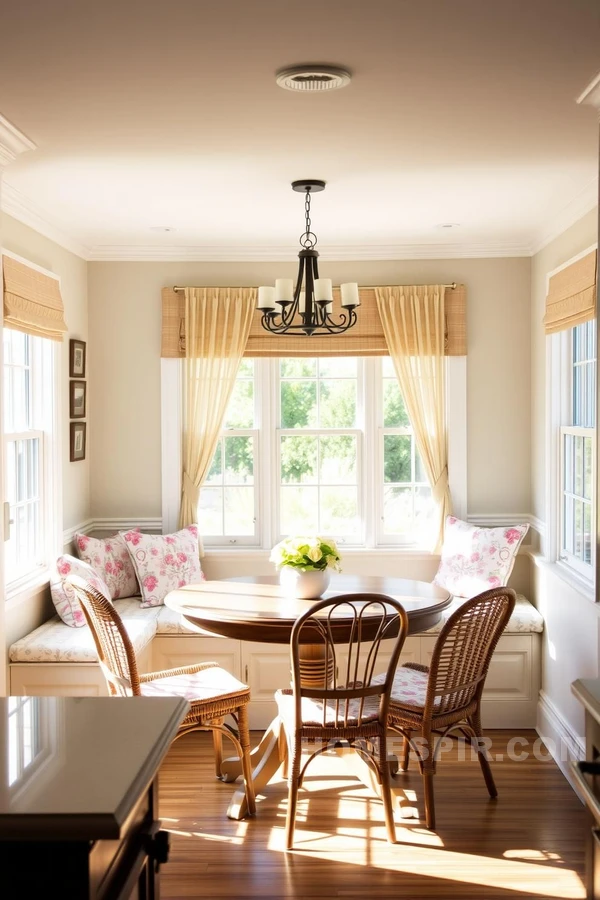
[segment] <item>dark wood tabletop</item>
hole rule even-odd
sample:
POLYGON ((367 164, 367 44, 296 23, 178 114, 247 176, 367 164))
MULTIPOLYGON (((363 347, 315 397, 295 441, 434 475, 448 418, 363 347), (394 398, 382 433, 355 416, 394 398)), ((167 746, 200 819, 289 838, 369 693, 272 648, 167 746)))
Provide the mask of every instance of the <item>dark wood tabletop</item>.
MULTIPOLYGON (((293 626, 298 616, 314 604, 316 600, 289 599, 284 594, 276 576, 245 576, 185 586, 169 593, 165 599, 166 605, 184 616, 187 621, 205 631, 238 640, 288 644, 293 626)), ((347 593, 355 594, 374 593, 387 595, 401 602, 408 614, 409 634, 416 634, 427 630, 438 622, 442 612, 451 602, 451 596, 446 590, 426 582, 378 576, 332 575, 330 586, 323 596, 328 598, 347 593)), ((339 639, 344 640, 345 618, 340 614, 339 639)))

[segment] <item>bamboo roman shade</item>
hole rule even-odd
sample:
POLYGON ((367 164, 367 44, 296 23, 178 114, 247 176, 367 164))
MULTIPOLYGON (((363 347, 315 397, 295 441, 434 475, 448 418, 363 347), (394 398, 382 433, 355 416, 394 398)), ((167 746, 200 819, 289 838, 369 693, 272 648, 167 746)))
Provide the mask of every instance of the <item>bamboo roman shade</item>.
POLYGON ((593 250, 585 256, 551 276, 546 301, 546 310, 544 318, 545 334, 551 334, 568 329, 596 317, 597 250, 593 250))
POLYGON ((59 341, 63 341, 63 334, 68 331, 64 318, 64 308, 58 280, 8 256, 2 256, 4 292, 4 326, 32 335, 59 341))
MULTIPOLYGON (((357 311, 358 321, 354 327, 339 336, 308 336, 272 335, 261 326, 261 313, 255 308, 244 357, 380 356, 388 356, 389 352, 377 304, 375 287, 362 287, 360 291, 361 304, 357 311)), ((161 354, 163 358, 185 358, 185 301, 183 291, 176 292, 171 288, 162 288, 163 321, 161 354)), ((445 289, 445 356, 466 356, 466 291, 464 285, 458 285, 455 290, 445 289)), ((253 292, 254 304, 256 301, 257 288, 232 288, 229 290, 253 292)), ((339 309, 339 291, 334 289, 335 309, 339 309)))

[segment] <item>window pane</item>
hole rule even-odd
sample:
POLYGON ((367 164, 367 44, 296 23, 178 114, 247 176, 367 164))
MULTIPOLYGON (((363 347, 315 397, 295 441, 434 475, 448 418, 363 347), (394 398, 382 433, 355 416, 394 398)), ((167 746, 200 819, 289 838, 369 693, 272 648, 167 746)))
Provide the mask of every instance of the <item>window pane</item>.
POLYGON ((575 452, 574 465, 574 493, 579 496, 583 496, 583 438, 577 435, 574 439, 574 448, 575 452))
POLYGON ((319 496, 317 487, 290 487, 286 486, 281 488, 280 498, 281 502, 281 530, 283 534, 319 533, 318 513, 319 496))
POLYGON ((280 374, 282 378, 293 378, 316 377, 317 373, 317 359, 291 358, 293 359, 284 359, 280 360, 280 374))
POLYGON ((318 437, 309 435, 299 436, 282 436, 280 445, 281 451, 281 483, 298 484, 317 484, 318 454, 318 437))
POLYGON ((392 427, 397 428, 410 426, 410 422, 405 407, 404 401, 402 396, 396 379, 393 380, 389 379, 384 380, 383 387, 384 394, 383 403, 383 421, 384 427, 392 427))
POLYGON ((413 527, 413 505, 412 488, 408 487, 401 488, 397 487, 384 487, 384 494, 383 512, 384 520, 384 533, 392 535, 408 535, 413 527))
POLYGON ((356 380, 350 379, 346 380, 320 380, 320 426, 324 428, 354 428, 356 420, 356 380))
POLYGON ((412 437, 409 435, 384 435, 384 481, 398 483, 407 482, 411 483, 411 449, 412 437))
POLYGON ((198 507, 198 517, 201 533, 207 536, 214 536, 223 535, 223 493, 220 488, 208 487, 204 487, 201 492, 198 507))
POLYGON ((320 474, 321 482, 327 484, 356 484, 357 476, 356 468, 357 456, 356 436, 352 435, 331 435, 320 437, 320 474))
POLYGON ((225 451, 225 483, 232 484, 253 484, 253 438, 244 436, 224 437, 225 451))
POLYGON ((254 427, 254 386, 252 380, 239 380, 238 377, 228 405, 224 428, 235 428, 237 429, 254 427))
POLYGON ((396 379, 396 374, 392 359, 389 357, 382 357, 382 374, 384 378, 392 378, 396 379))
POLYGON ((281 427, 286 429, 308 427, 317 427, 317 381, 292 381, 281 383, 281 427))
POLYGON ((350 536, 357 534, 359 530, 358 513, 358 502, 357 489, 353 487, 323 487, 321 491, 321 517, 320 530, 328 534, 328 533, 350 536))
POLYGON ((591 500, 592 497, 593 458, 592 447, 592 438, 584 438, 584 487, 583 494, 585 498, 591 500))
POLYGON ((357 362, 356 358, 346 357, 331 358, 319 358, 319 377, 340 377, 357 378, 357 362))
POLYGON ((588 564, 591 564, 592 560, 592 509, 590 504, 584 504, 584 525, 583 548, 583 561, 588 564))
POLYGON ((211 466, 207 475, 206 482, 207 485, 214 484, 220 484, 222 481, 222 440, 219 440, 211 466))
POLYGON ((254 487, 225 487, 224 496, 224 522, 226 535, 254 535, 254 487))

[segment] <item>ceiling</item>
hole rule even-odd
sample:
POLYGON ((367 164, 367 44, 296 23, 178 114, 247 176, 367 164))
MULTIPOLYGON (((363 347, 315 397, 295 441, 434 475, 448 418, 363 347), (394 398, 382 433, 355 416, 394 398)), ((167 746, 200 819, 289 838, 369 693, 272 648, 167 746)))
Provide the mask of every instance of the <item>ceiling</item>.
POLYGON ((600 3, 596 0, 508 0, 498 4, 479 0, 307 0, 221 0, 217 3, 194 0, 105 0, 95 4, 72 0, 22 0, 3 6, 0 63, 0 112, 37 145, 4 170, 3 208, 93 259, 144 258, 231 259, 293 257, 303 225, 303 197, 290 189, 292 179, 324 178, 328 188, 313 198, 313 223, 323 255, 332 258, 400 258, 406 256, 527 254, 594 206, 597 197, 598 127, 595 111, 575 101, 600 69, 600 3), (328 63, 346 66, 354 75, 347 89, 316 95, 283 91, 273 78, 278 68, 299 63, 328 63))

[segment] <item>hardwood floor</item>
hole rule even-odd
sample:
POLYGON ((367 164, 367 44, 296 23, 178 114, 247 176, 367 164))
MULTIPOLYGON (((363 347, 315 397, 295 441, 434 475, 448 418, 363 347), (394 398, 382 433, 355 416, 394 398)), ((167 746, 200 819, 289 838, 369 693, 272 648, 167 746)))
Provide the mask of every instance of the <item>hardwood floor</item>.
POLYGON ((225 817, 233 786, 214 779, 211 735, 194 732, 173 745, 160 774, 160 814, 171 835, 171 859, 161 870, 161 900, 236 898, 362 898, 366 900, 440 898, 513 898, 584 898, 585 810, 554 763, 534 757, 535 732, 524 733, 527 743, 515 747, 528 758, 518 761, 509 758, 507 744, 512 736, 508 731, 488 732, 492 740, 492 766, 499 794, 498 801, 490 801, 477 761, 471 760, 470 748, 463 749, 466 758, 458 759, 458 744, 443 754, 434 780, 438 831, 430 834, 416 817, 403 818, 423 809, 421 781, 415 762, 396 778, 406 787, 401 816, 397 813, 397 845, 386 842, 382 803, 360 783, 347 775, 337 756, 321 757, 312 764, 299 798, 295 850, 285 853, 283 840, 287 794, 285 781, 273 782, 259 798, 257 818, 236 822, 225 817))

